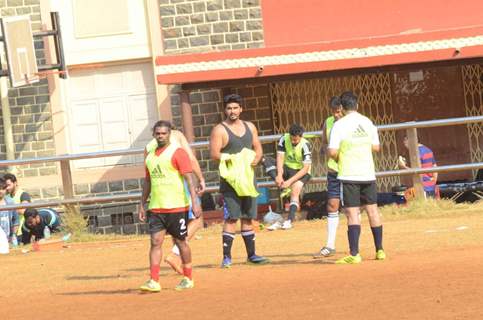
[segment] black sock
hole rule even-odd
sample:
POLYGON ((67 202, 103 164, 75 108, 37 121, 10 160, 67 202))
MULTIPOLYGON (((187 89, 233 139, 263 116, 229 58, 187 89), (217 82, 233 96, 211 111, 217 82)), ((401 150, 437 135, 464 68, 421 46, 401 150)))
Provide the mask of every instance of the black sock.
POLYGON ((231 259, 231 250, 234 238, 235 238, 235 234, 233 233, 225 232, 225 230, 222 234, 223 248, 223 256, 224 258, 227 257, 231 259))
POLYGON ((289 219, 292 223, 295 219, 295 215, 298 207, 296 204, 292 203, 291 203, 289 208, 289 212, 288 221, 289 219))
POLYGON ((247 254, 248 258, 253 257, 251 256, 255 255, 255 232, 252 230, 246 230, 248 231, 243 231, 241 232, 243 239, 245 243, 247 254))
POLYGON ((383 238, 383 227, 382 225, 378 227, 371 227, 372 232, 374 240, 376 251, 381 250, 383 250, 382 242, 383 238))
POLYGON ((359 252, 359 239, 361 231, 361 226, 359 225, 349 225, 348 228, 348 237, 350 249, 350 253, 352 256, 356 256, 359 252))
POLYGON ((276 161, 274 158, 270 157, 263 157, 262 162, 262 164, 268 176, 269 176, 275 181, 276 175, 277 177, 276 161))
POLYGON ((271 170, 266 172, 268 175, 269 176, 271 177, 274 182, 275 180, 277 175, 277 171, 275 170, 271 170))

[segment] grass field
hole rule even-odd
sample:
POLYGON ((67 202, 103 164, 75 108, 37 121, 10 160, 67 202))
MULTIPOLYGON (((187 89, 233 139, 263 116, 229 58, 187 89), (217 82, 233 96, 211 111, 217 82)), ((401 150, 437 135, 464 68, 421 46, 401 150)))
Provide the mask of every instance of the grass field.
POLYGON ((242 238, 238 234, 233 247, 234 265, 230 270, 220 269, 221 249, 220 225, 200 231, 201 238, 191 243, 193 253, 195 288, 191 291, 177 292, 172 289, 181 279, 164 264, 161 271, 162 292, 157 294, 140 294, 137 289, 148 277, 148 240, 146 236, 118 241, 72 243, 70 248, 63 248, 59 245, 42 246, 41 251, 23 254, 18 250, 7 256, 0 256, 0 300, 2 304, 2 319, 270 319, 481 319, 483 312, 481 301, 483 294, 483 212, 480 206, 468 209, 450 208, 439 215, 436 208, 429 212, 394 214, 389 208, 384 211, 384 244, 388 257, 386 261, 375 261, 372 237, 366 220, 364 220, 361 241, 362 264, 344 266, 332 264, 335 259, 347 253, 347 245, 345 219, 341 219, 338 236, 338 253, 336 257, 323 260, 312 260, 312 256, 325 242, 325 221, 299 222, 292 231, 257 232, 257 252, 272 258, 273 264, 255 267, 244 264, 245 254, 242 238))

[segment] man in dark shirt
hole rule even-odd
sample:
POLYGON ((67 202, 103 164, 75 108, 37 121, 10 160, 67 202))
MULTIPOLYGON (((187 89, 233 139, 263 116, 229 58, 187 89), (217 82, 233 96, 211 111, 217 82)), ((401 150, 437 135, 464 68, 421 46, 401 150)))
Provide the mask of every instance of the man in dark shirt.
POLYGON ((57 212, 53 209, 43 209, 27 208, 24 213, 25 221, 22 232, 23 234, 22 240, 26 245, 32 241, 32 237, 35 237, 35 241, 45 238, 49 238, 50 233, 60 232, 61 221, 60 217, 57 212))

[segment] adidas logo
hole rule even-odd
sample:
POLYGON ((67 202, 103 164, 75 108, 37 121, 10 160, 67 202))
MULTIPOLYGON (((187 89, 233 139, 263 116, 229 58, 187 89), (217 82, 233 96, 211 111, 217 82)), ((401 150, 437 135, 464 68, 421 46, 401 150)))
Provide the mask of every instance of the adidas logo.
POLYGON ((353 137, 368 137, 368 135, 367 133, 361 125, 359 125, 353 133, 353 137))
POLYGON ((150 175, 154 178, 164 178, 165 176, 162 171, 159 165, 157 165, 152 171, 150 175))

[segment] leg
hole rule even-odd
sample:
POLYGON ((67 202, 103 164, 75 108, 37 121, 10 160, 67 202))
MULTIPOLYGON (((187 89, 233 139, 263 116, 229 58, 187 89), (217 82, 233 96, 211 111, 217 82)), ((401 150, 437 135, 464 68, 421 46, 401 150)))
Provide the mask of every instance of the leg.
POLYGON ((337 230, 339 222, 339 215, 340 199, 341 187, 340 182, 337 178, 337 173, 329 171, 327 175, 327 194, 328 198, 327 207, 328 216, 327 223, 327 241, 326 248, 329 248, 326 251, 328 254, 335 253, 335 243, 337 230))
POLYGON ((256 198, 248 197, 243 197, 241 209, 242 209, 241 222, 241 231, 242 235, 245 245, 248 259, 246 260, 250 263, 259 265, 269 263, 268 259, 264 257, 256 255, 255 238, 255 233, 253 229, 253 225, 252 221, 256 218, 257 213, 257 209, 256 198))
POLYGON ((231 267, 231 250, 236 230, 236 221, 240 218, 241 214, 241 200, 235 193, 230 191, 230 192, 223 192, 224 204, 223 208, 224 212, 224 222, 222 236, 223 258, 221 268, 227 268, 231 267))
POLYGON ((303 182, 299 180, 292 184, 291 187, 292 190, 291 195, 290 209, 288 219, 291 223, 295 221, 295 216, 296 212, 299 207, 299 201, 301 192, 304 185, 304 183, 303 182))
POLYGON ((162 230, 151 234, 150 241, 151 245, 149 255, 150 263, 151 279, 155 281, 159 281, 159 274, 160 264, 162 256, 162 244, 165 236, 166 230, 162 230))
POLYGON ((347 183, 342 183, 342 193, 341 197, 344 205, 347 218, 348 228, 347 232, 350 250, 350 255, 336 261, 339 264, 354 264, 362 262, 359 253, 359 241, 361 229, 360 220, 360 188, 359 184, 347 183))
POLYGON ((365 186, 364 184, 361 190, 361 199, 363 200, 364 208, 367 212, 376 250, 376 260, 385 260, 385 255, 382 244, 383 240, 383 228, 380 215, 379 214, 377 206, 377 191, 375 182, 367 184, 365 186))
MULTIPOLYGON (((167 255, 165 259, 165 262, 170 265, 173 270, 179 274, 183 274, 182 265, 181 267, 182 262, 180 256, 180 250, 175 241, 173 237, 173 245, 172 252, 167 255)), ((203 227, 203 218, 202 217, 195 219, 190 219, 188 225, 188 232, 187 241, 191 240, 194 236, 197 231, 203 227)))

